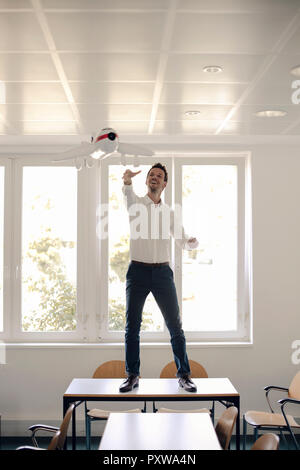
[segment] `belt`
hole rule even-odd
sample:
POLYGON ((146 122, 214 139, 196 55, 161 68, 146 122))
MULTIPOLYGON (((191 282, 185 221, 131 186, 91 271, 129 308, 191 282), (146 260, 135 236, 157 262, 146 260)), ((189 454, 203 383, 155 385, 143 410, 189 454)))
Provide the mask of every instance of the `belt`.
POLYGON ((147 263, 133 260, 131 261, 133 264, 137 264, 150 267, 156 267, 169 265, 169 262, 155 263, 147 263))

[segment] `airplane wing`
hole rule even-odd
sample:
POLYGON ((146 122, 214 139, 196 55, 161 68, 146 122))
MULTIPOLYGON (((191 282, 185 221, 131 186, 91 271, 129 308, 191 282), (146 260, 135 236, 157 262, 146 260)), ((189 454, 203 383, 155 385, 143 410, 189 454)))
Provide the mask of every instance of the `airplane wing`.
POLYGON ((151 156, 155 154, 150 149, 132 144, 123 143, 119 143, 117 151, 119 153, 128 155, 145 156, 151 156))
POLYGON ((61 162, 70 160, 75 159, 79 157, 88 157, 92 151, 93 147, 89 142, 83 142, 79 145, 71 148, 66 151, 55 154, 55 158, 53 158, 52 162, 61 162))

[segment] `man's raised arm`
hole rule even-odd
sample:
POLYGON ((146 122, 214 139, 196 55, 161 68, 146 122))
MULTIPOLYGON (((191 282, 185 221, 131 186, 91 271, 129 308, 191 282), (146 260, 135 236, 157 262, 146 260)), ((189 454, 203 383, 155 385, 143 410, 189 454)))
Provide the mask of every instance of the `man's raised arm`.
POLYGON ((127 209, 133 204, 137 202, 137 197, 133 190, 132 183, 132 178, 141 172, 141 170, 137 171, 138 172, 133 172, 129 169, 127 169, 124 173, 122 178, 124 183, 122 189, 124 196, 125 202, 127 209))

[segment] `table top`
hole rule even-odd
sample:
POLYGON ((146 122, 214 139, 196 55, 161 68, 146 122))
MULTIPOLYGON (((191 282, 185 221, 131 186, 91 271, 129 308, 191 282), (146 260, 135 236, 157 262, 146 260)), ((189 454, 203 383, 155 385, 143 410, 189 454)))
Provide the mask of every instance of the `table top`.
POLYGON ((160 378, 156 379, 148 378, 140 379, 138 387, 127 393, 119 392, 119 387, 124 379, 120 378, 116 379, 75 378, 74 378, 64 394, 64 397, 78 397, 119 398, 123 397, 127 399, 131 397, 143 398, 142 397, 148 398, 155 397, 155 398, 178 397, 179 400, 185 397, 193 398, 208 397, 227 397, 240 396, 228 378, 192 378, 197 387, 197 392, 187 392, 179 386, 177 378, 171 379, 166 379, 160 378))
POLYGON ((221 450, 221 448, 212 422, 209 414, 203 413, 128 413, 112 413, 109 417, 100 443, 99 450, 221 450))

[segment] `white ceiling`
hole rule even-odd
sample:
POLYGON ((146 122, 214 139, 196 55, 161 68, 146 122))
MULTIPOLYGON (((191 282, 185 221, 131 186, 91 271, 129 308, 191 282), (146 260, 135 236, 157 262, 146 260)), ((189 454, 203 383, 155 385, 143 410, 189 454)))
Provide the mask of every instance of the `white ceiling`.
POLYGON ((300 0, 0 0, 0 91, 2 95, 0 107, 0 145, 22 136, 73 136, 78 139, 107 126, 117 129, 121 135, 152 136, 216 136, 300 135, 300 106, 292 103, 292 81, 297 79, 290 74, 291 68, 300 64, 300 0), (255 116, 254 112, 267 109, 285 110, 288 115, 278 118, 263 118, 255 116), (205 73, 202 68, 208 65, 220 65, 224 72, 216 74, 205 73), (183 114, 189 110, 200 110, 200 115, 189 117, 183 114))

